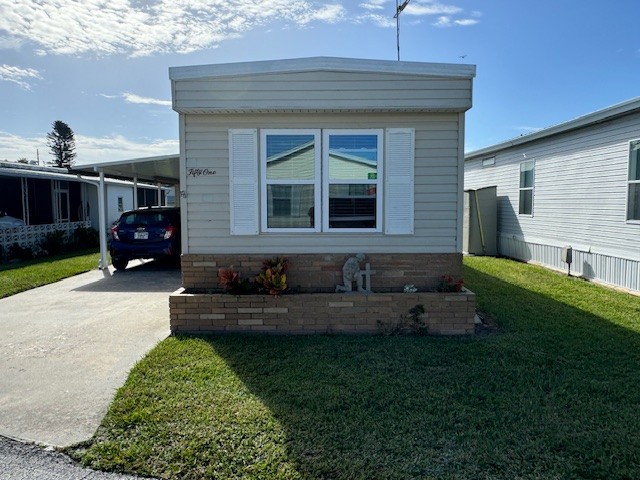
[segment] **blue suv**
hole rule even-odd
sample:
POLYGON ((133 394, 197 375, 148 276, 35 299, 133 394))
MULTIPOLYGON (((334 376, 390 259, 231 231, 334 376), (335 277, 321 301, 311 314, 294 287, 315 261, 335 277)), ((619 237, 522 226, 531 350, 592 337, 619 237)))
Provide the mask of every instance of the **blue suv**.
POLYGON ((168 259, 178 265, 181 251, 180 240, 180 215, 179 208, 157 207, 151 207, 124 212, 112 228, 112 238, 110 246, 110 253, 113 266, 118 270, 124 270, 131 259, 151 258, 156 259, 168 259))

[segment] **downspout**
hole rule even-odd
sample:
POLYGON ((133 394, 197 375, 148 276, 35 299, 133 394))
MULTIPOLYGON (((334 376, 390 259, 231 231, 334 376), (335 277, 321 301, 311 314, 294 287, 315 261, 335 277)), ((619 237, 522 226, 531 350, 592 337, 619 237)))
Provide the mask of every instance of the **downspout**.
POLYGON ((107 250, 106 213, 105 190, 104 174, 103 169, 99 169, 99 179, 100 179, 98 191, 99 221, 100 254, 100 260, 98 266, 100 270, 108 269, 107 250))

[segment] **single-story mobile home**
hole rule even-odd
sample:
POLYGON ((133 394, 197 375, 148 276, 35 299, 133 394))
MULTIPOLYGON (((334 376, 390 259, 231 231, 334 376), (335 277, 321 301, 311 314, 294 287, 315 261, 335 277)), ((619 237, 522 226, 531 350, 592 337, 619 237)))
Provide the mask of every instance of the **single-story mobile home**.
POLYGON ((521 260, 534 262, 580 275, 586 278, 640 292, 640 99, 636 98, 537 132, 467 154, 465 160, 465 188, 469 189, 496 186, 498 201, 498 249, 500 254, 521 260), (571 265, 563 261, 563 248, 571 246, 573 251, 571 265))
MULTIPOLYGON (((183 235, 182 275, 184 289, 194 291, 218 287, 218 268, 232 265, 246 275, 255 274, 266 257, 287 256, 290 262, 287 282, 299 292, 333 292, 342 281, 342 267, 348 257, 361 252, 372 270, 371 287, 374 292, 398 292, 411 283, 420 289, 434 289, 443 275, 462 277, 463 154, 465 113, 471 106, 472 81, 476 73, 473 66, 320 57, 299 59, 170 68, 174 111, 179 112, 182 229, 183 235)), ((172 329, 293 330, 293 325, 278 325, 265 318, 242 317, 231 326, 221 313, 207 313, 203 318, 192 319, 183 307, 172 311, 172 329)))

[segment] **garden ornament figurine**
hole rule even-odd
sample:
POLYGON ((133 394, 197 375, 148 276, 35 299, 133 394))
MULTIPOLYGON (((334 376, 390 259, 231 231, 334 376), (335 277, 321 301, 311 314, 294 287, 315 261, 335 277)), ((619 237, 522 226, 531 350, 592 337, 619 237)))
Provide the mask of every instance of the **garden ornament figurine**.
POLYGON ((365 256, 362 252, 352 257, 348 258, 343 267, 343 285, 336 286, 336 293, 349 292, 353 292, 353 281, 356 281, 357 289, 358 292, 365 292, 363 285, 363 281, 360 268, 360 263, 364 260, 365 256))

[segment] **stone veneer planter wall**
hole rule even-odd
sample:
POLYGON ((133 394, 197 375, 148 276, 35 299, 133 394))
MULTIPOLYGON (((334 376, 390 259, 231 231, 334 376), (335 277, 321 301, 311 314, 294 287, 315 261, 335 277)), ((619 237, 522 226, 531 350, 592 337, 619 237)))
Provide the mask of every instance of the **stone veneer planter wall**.
POLYGON ((170 295, 170 328, 173 333, 260 332, 288 334, 335 333, 375 333, 379 331, 378 322, 394 322, 416 305, 423 305, 425 312, 423 318, 428 326, 428 333, 436 335, 464 335, 474 333, 475 295, 466 289, 459 293, 444 293, 430 292, 406 294, 402 293, 347 294, 325 293, 299 293, 275 298, 268 295, 256 295, 236 296, 223 293, 192 293, 182 288, 170 295))
MULTIPOLYGON (((445 254, 407 254, 367 253, 361 268, 368 262, 375 273, 372 277, 371 289, 375 292, 401 292, 405 284, 414 284, 421 291, 435 290, 442 275, 451 275, 456 282, 463 274, 462 254, 457 253, 445 254)), ((218 289, 218 269, 232 266, 245 278, 251 278, 259 272, 264 260, 278 256, 273 254, 186 254, 181 257, 182 275, 182 286, 188 289, 218 289)), ((342 283, 342 268, 346 260, 357 252, 349 254, 280 254, 288 259, 289 267, 287 274, 287 284, 298 292, 335 292, 335 286, 342 283)))

